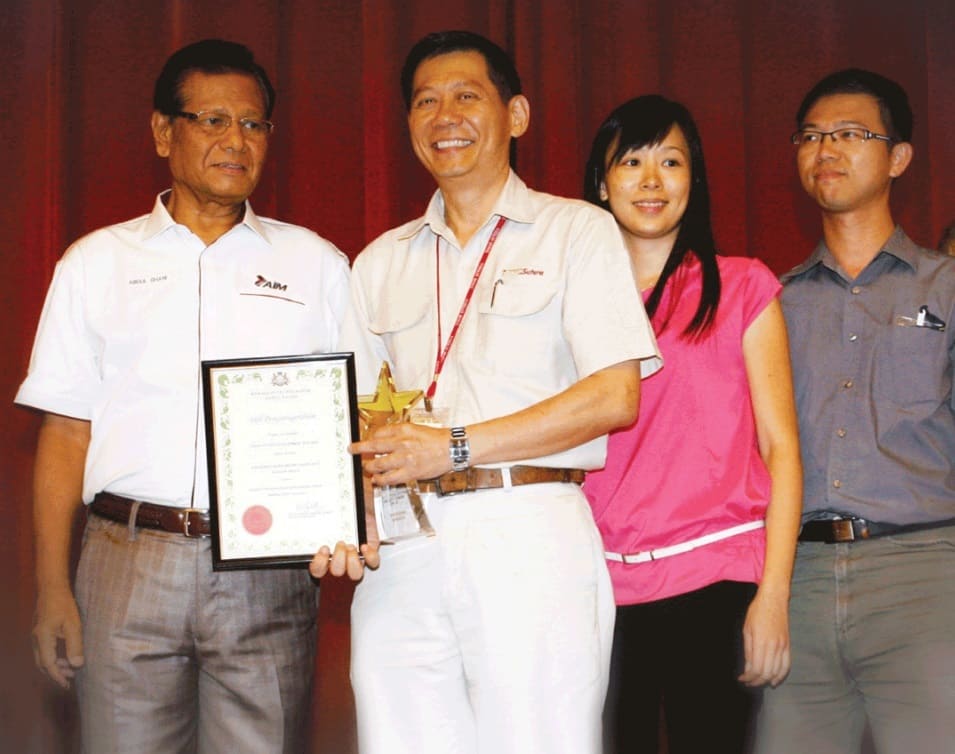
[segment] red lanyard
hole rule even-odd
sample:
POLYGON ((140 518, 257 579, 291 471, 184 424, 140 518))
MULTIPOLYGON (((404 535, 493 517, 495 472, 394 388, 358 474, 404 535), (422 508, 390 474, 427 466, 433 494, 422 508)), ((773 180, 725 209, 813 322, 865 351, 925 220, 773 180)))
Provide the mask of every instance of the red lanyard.
POLYGON ((474 272, 469 286, 447 341, 442 350, 440 291, 440 236, 436 236, 436 260, 437 332, 437 352, 433 378, 425 394, 426 403, 429 407, 436 391, 437 382, 442 371, 450 349, 457 335, 459 328, 471 301, 479 279, 491 251, 507 219, 502 216, 498 221, 487 242, 474 272))

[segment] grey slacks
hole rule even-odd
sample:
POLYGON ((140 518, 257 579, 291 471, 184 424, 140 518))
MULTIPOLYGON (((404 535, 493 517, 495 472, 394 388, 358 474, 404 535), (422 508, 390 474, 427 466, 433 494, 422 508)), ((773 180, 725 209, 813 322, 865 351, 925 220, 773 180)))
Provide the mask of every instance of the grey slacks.
POLYGON ((127 527, 91 514, 86 527, 75 590, 82 620, 85 664, 76 677, 84 751, 90 754, 192 752, 229 754, 304 751, 316 638, 317 591, 306 570, 259 570, 212 572, 209 540, 138 528, 132 538, 127 527))
POLYGON ((758 754, 859 754, 865 724, 870 726, 877 754, 938 754, 955 751, 955 526, 843 544, 799 543, 794 575, 790 611, 792 670, 786 681, 776 689, 766 689, 758 722, 757 749, 758 754))

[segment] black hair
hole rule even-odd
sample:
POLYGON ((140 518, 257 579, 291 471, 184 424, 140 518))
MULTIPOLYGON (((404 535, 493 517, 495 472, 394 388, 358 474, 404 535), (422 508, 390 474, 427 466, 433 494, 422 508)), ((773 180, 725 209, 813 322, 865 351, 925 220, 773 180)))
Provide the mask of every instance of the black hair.
POLYGON ((720 299, 721 281, 710 215, 710 200, 702 144, 696 124, 686 107, 659 95, 645 95, 630 100, 617 107, 603 122, 595 135, 585 170, 584 199, 609 211, 609 201, 601 200, 600 195, 609 166, 631 150, 661 143, 675 125, 681 129, 689 148, 691 184, 687 205, 673 246, 646 305, 648 316, 653 317, 659 306, 667 282, 690 253, 697 257, 702 267, 702 287, 699 304, 693 317, 682 333, 690 338, 701 335, 713 324, 720 299))
POLYGON ((948 253, 948 246, 955 241, 955 221, 952 221, 943 231, 938 243, 937 250, 943 253, 948 253))
POLYGON ((486 62, 488 76, 505 105, 515 96, 522 93, 521 82, 515 66, 509 55, 495 43, 480 35, 469 31, 451 30, 428 34, 414 45, 408 53, 401 71, 401 91, 406 108, 410 111, 414 76, 422 62, 441 55, 456 52, 474 51, 480 53, 486 62))
POLYGON ((803 99, 796 114, 796 128, 802 128, 807 111, 822 97, 839 94, 866 94, 876 99, 882 120, 887 132, 894 142, 911 142, 913 127, 913 115, 907 94, 899 84, 877 73, 857 68, 851 68, 832 73, 820 80, 803 99))
POLYGON ((196 71, 208 74, 241 73, 254 77, 262 92, 266 110, 265 118, 271 117, 275 100, 275 91, 264 68, 255 61, 253 53, 244 45, 219 39, 206 39, 186 46, 173 53, 166 62, 155 83, 153 108, 166 116, 172 116, 183 109, 182 84, 188 74, 196 71))

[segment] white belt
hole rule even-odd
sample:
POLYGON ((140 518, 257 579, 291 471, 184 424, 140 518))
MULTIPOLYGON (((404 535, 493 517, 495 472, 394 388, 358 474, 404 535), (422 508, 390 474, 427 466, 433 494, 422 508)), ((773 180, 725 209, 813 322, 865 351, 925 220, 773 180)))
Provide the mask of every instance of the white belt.
POLYGON ((612 552, 605 552, 605 559, 626 564, 634 564, 648 562, 688 552, 700 547, 750 531, 756 530, 764 527, 764 520, 757 520, 718 531, 677 544, 653 550, 630 554, 624 554, 612 552))

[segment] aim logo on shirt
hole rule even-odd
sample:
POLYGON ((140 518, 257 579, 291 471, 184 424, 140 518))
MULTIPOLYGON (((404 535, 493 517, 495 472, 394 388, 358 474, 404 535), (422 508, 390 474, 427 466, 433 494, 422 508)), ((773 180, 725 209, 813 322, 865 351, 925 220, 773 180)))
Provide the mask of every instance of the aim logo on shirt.
POLYGON ((305 302, 283 295, 277 295, 281 292, 286 294, 288 290, 288 285, 278 281, 270 280, 261 274, 257 274, 254 283, 255 287, 261 289, 268 289, 254 292, 252 291, 238 291, 239 295, 245 297, 265 298, 290 302, 298 305, 305 306, 305 302))
POLYGON ((276 281, 270 281, 261 275, 257 275, 257 278, 254 284, 257 287, 283 291, 287 291, 287 285, 276 281))

